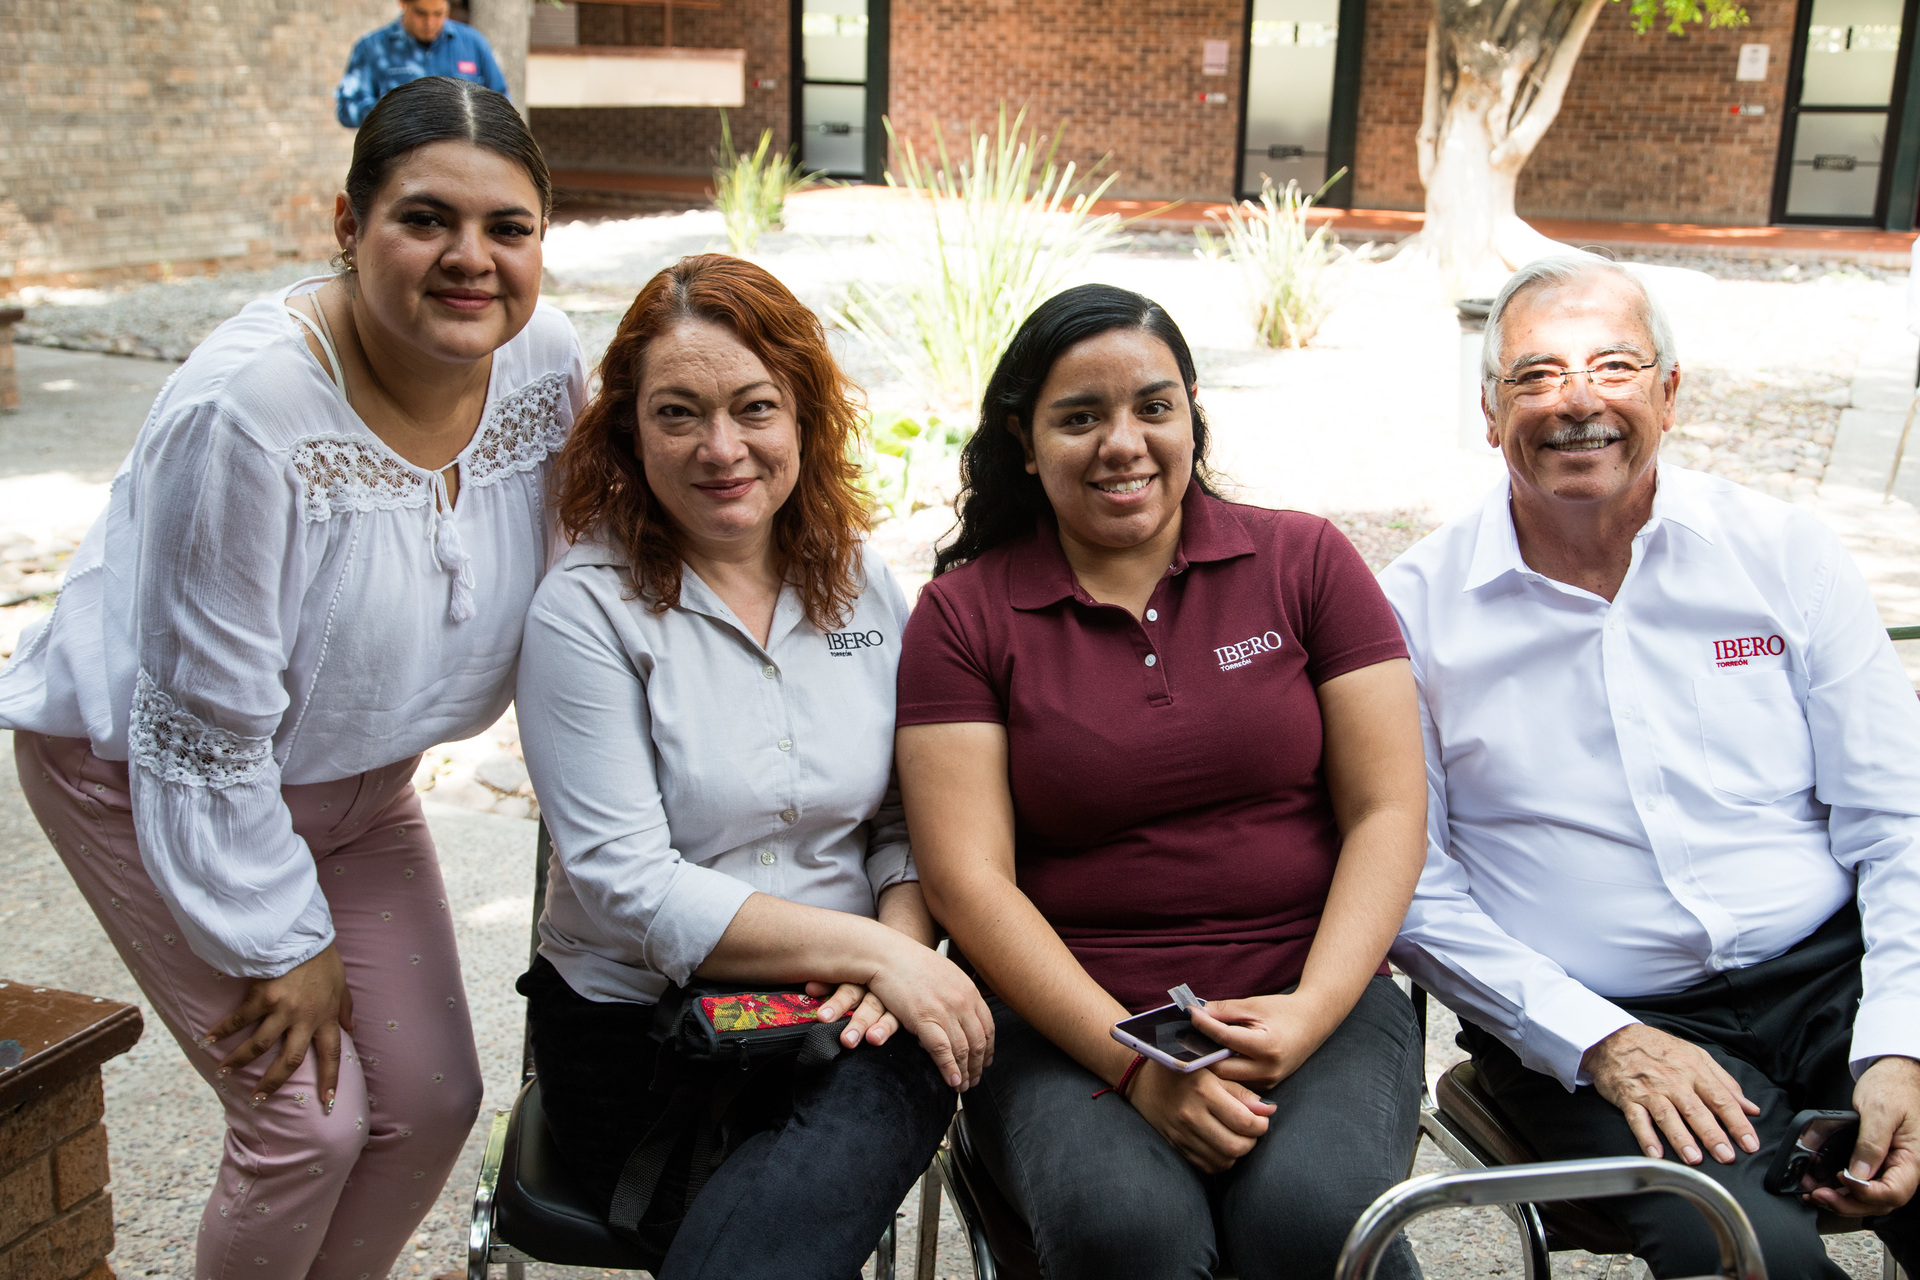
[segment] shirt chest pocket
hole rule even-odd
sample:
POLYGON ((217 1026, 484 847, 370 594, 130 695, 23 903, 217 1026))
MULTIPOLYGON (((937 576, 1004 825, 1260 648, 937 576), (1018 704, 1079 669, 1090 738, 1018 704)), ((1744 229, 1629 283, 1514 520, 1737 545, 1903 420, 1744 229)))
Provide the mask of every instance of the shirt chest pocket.
POLYGON ((1751 801, 1771 803, 1814 786, 1813 750, 1804 712, 1785 671, 1762 671, 1695 678, 1694 688, 1708 772, 1714 788, 1751 801))

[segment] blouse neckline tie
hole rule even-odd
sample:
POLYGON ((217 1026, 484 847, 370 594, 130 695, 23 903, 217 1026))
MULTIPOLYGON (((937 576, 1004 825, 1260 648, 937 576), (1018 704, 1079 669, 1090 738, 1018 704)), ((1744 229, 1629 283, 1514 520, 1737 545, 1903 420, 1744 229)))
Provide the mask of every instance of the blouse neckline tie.
POLYGON ((430 536, 437 563, 442 570, 452 575, 449 616, 456 624, 472 618, 475 611, 472 591, 474 580, 470 557, 465 550, 459 535, 453 506, 443 472, 433 472, 430 481, 432 491, 430 536))

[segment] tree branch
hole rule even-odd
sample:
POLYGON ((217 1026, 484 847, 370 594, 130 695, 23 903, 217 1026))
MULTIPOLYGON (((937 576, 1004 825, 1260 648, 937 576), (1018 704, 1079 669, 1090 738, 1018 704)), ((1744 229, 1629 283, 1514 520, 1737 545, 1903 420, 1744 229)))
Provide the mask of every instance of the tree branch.
POLYGON ((1442 115, 1441 90, 1441 32, 1438 12, 1430 22, 1428 37, 1422 120, 1416 135, 1417 160, 1419 176, 1424 188, 1428 185, 1434 167, 1442 115))
POLYGON ((1580 7, 1552 56, 1538 92, 1502 142, 1494 149, 1491 160, 1494 169, 1518 168, 1531 154, 1553 122, 1561 106, 1575 66, 1600 11, 1607 0, 1581 0, 1580 7))

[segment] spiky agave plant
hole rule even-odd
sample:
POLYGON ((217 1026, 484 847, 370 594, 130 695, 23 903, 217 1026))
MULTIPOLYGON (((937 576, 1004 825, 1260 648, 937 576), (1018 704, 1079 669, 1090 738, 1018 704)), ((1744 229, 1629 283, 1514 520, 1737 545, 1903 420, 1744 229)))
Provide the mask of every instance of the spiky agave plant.
POLYGON ((1334 284, 1345 265, 1370 255, 1371 245, 1356 253, 1335 241, 1328 223, 1311 229, 1307 215, 1317 198, 1346 172, 1341 169, 1316 194, 1306 194, 1294 180, 1280 190, 1264 175, 1258 205, 1248 199, 1215 216, 1221 222, 1217 238, 1204 227, 1195 229, 1201 257, 1227 257, 1240 268, 1251 300, 1259 340, 1268 347, 1302 348, 1309 343, 1335 305, 1334 284))
POLYGON ((731 252, 739 256, 755 251, 763 233, 782 224, 786 198, 824 182, 820 175, 802 172, 787 152, 772 149, 772 130, 764 130, 751 154, 734 150, 727 113, 721 110, 722 141, 720 156, 714 171, 715 206, 722 215, 731 252))

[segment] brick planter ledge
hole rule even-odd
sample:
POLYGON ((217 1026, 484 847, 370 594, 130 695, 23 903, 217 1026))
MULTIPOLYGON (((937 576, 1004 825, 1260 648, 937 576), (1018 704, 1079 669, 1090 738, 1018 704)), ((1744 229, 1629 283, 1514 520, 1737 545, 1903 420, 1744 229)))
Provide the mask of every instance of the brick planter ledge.
POLYGON ((104 1258, 113 1248, 113 1221, 100 1065, 138 1042, 143 1020, 136 1006, 12 981, 0 981, 0 1275, 12 1280, 114 1280, 104 1258))

